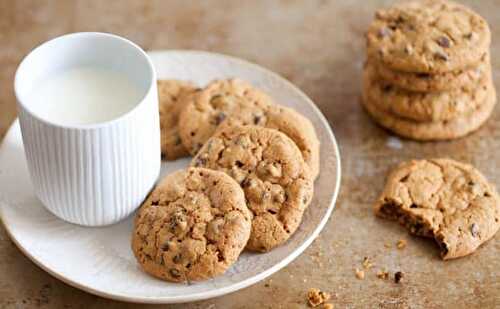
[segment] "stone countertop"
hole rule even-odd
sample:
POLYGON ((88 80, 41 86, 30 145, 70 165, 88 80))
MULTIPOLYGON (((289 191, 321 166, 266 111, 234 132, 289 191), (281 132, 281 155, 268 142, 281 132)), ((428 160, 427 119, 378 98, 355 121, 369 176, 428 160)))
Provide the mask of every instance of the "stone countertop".
MULTIPOLYGON (((340 144, 343 173, 341 192, 332 217, 314 244, 290 265, 264 281, 232 294, 201 302, 170 307, 178 308, 304 308, 306 291, 313 286, 332 293, 335 308, 468 308, 472 307, 491 308, 500 306, 500 234, 471 256, 453 261, 444 262, 439 259, 437 246, 430 240, 411 237, 396 224, 375 218, 370 207, 381 190, 388 170, 400 161, 415 158, 445 156, 472 163, 492 181, 500 186, 500 106, 496 108, 493 116, 481 130, 468 137, 453 142, 421 143, 397 139, 378 127, 368 118, 359 105, 360 76, 364 55, 364 33, 376 8, 386 5, 392 1, 345 1, 323 0, 241 1, 221 0, 199 1, 99 1, 39 1, 17 0, 0 2, 0 136, 4 135, 16 115, 12 86, 15 69, 24 55, 43 41, 65 33, 79 31, 102 31, 115 33, 133 40, 145 49, 197 49, 220 52, 250 60, 277 72, 292 81, 313 99, 329 121, 340 144), (404 272, 404 281, 399 284, 378 279, 374 273, 383 266, 392 274, 397 271, 404 272), (375 265, 361 281, 355 277, 355 269, 360 268, 364 256, 370 257, 375 265), (394 246, 399 239, 407 239, 407 247, 400 251, 394 246)), ((4 228, 0 226, 0 308, 158 308, 117 302, 91 295, 69 286, 47 274, 27 259, 8 238, 4 228)), ((497 90, 500 85, 500 60, 494 56, 500 52, 500 3, 494 0, 471 1, 467 3, 488 20, 493 32, 492 59, 497 90)))

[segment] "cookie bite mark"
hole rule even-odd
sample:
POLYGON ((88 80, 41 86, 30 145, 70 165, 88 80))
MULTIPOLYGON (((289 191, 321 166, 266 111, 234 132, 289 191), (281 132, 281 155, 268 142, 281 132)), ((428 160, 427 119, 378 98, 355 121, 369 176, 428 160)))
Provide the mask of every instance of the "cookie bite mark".
POLYGON ((218 132, 204 145, 192 162, 192 166, 200 166, 225 172, 240 184, 243 189, 248 206, 254 216, 252 223, 252 233, 246 248, 251 250, 265 252, 283 243, 295 232, 301 221, 303 213, 311 201, 313 193, 313 181, 309 170, 298 148, 290 138, 276 130, 253 126, 236 126, 218 132))
POLYGON ((404 163, 394 170, 389 177, 385 188, 381 196, 374 206, 375 213, 381 217, 398 221, 414 235, 434 238, 441 250, 442 259, 452 259, 470 254, 494 235, 500 226, 500 200, 496 189, 475 169, 471 166, 448 159, 433 159, 429 160, 412 161, 404 163))

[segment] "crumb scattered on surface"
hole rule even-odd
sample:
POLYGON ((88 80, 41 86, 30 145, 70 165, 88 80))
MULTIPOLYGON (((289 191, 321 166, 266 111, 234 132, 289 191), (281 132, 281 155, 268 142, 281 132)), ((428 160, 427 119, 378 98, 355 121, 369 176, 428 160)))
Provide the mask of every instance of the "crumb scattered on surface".
POLYGON ((394 278, 395 283, 400 283, 403 279, 403 273, 400 271, 399 271, 395 273, 394 278))
POLYGON ((322 309, 334 309, 334 305, 331 303, 325 303, 327 304, 323 304, 322 309))
POLYGON ((391 248, 392 247, 391 243, 387 242, 384 244, 385 249, 386 248, 391 248))
POLYGON ((363 262, 362 264, 365 269, 371 269, 373 266, 373 264, 369 258, 370 257, 364 257, 363 262))
POLYGON ((331 298, 330 294, 322 291, 316 288, 310 288, 307 294, 307 300, 310 307, 316 307, 322 304, 323 304, 331 298))
POLYGON ((360 270, 356 268, 355 272, 356 278, 360 279, 360 280, 364 279, 365 275, 364 271, 362 270, 360 270))
POLYGON ((389 275, 389 273, 385 270, 379 270, 376 275, 379 279, 383 279, 384 280, 388 279, 389 275))
POLYGON ((399 249, 403 249, 405 248, 407 244, 406 240, 402 239, 400 239, 397 243, 397 248, 399 249))

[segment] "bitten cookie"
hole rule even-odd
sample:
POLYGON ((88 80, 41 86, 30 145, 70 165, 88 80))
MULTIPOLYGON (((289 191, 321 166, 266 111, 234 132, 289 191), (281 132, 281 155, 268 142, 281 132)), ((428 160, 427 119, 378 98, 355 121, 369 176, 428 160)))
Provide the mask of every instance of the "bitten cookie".
POLYGON ((192 155, 195 155, 201 147, 214 133, 219 125, 228 117, 232 115, 243 115, 246 117, 251 117, 256 125, 260 124, 261 119, 265 109, 273 103, 270 97, 243 81, 236 79, 230 79, 228 80, 219 80, 212 82, 199 92, 192 96, 190 101, 183 110, 180 116, 179 129, 181 140, 184 145, 192 155))
POLYGON ((370 63, 369 65, 374 67, 377 76, 390 84, 402 89, 418 92, 431 92, 448 91, 464 87, 470 88, 474 85, 478 84, 486 76, 491 75, 491 66, 489 52, 483 56, 483 58, 477 66, 469 67, 453 71, 435 74, 406 72, 393 70, 380 63, 370 63))
POLYGON ((471 114, 478 109, 486 100, 493 87, 490 74, 484 75, 481 81, 475 84, 459 88, 446 92, 432 92, 428 93, 407 91, 396 87, 389 83, 381 80, 376 74, 374 67, 368 64, 364 69, 363 78, 363 90, 368 101, 379 109, 402 118, 423 122, 451 120, 471 114))
POLYGON ((319 175, 320 165, 320 143, 313 125, 310 120, 298 113, 293 109, 277 105, 271 105, 265 109, 257 122, 252 115, 244 115, 240 114, 229 117, 219 126, 218 130, 224 130, 228 127, 232 126, 253 125, 257 123, 260 126, 277 130, 288 136, 298 147, 301 152, 305 162, 309 166, 313 179, 319 175))
POLYGON ((231 127, 219 132, 207 141, 192 162, 192 166, 204 167, 225 172, 242 185, 248 205, 254 216, 252 222, 252 232, 247 247, 251 250, 264 252, 282 244, 295 232, 301 222, 304 211, 312 200, 313 192, 313 180, 308 167, 305 163, 299 150, 292 140, 279 131, 256 126, 243 126, 239 127, 231 127))
POLYGON ((187 96, 194 92, 196 88, 191 83, 177 80, 158 80, 159 105, 161 138, 161 148, 162 154, 167 160, 172 160, 189 155, 189 153, 183 145, 179 136, 178 123, 179 115, 181 111, 185 106, 187 96))
POLYGON ((440 0, 422 0, 405 2, 377 12, 373 21, 367 32, 367 52, 370 59, 381 63, 394 70, 411 72, 432 73, 455 71, 478 64, 489 48, 491 37, 489 26, 483 18, 466 7, 450 1, 440 0))
POLYGON ((479 105, 477 109, 471 113, 451 120, 447 120, 431 122, 418 122, 401 118, 380 109, 367 98, 367 95, 364 91, 362 102, 365 109, 375 120, 379 124, 383 127, 401 136, 417 140, 425 141, 438 140, 444 140, 458 138, 466 135, 478 129, 490 116, 496 103, 496 94, 494 88, 491 86, 485 101, 479 105))
POLYGON ((251 214, 246 205, 244 194, 239 184, 224 173, 200 168, 189 168, 169 175, 160 182, 141 207, 136 217, 132 238, 132 249, 138 262, 145 271, 154 276, 167 281, 182 282, 205 280, 224 273, 237 259, 247 242, 251 229, 251 214))
POLYGON ((393 220, 397 220, 413 234, 426 237, 433 237, 441 248, 441 255, 443 259, 449 259, 461 257, 472 253, 482 244, 491 238, 496 233, 500 226, 500 199, 494 186, 489 183, 482 174, 473 167, 450 159, 433 159, 427 160, 412 161, 403 163, 392 172, 388 178, 384 191, 374 206, 375 213, 379 216, 393 220))

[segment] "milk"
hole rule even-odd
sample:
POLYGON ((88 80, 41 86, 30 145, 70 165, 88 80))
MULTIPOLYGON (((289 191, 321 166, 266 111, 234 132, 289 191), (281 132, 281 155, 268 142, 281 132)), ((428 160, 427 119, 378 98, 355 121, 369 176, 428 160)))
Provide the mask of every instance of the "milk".
POLYGON ((112 70, 86 66, 72 68, 55 74, 37 83, 32 90, 27 101, 32 112, 44 119, 56 123, 66 125, 79 125, 99 123, 111 120, 125 114, 140 102, 144 93, 141 89, 124 75, 112 70))

